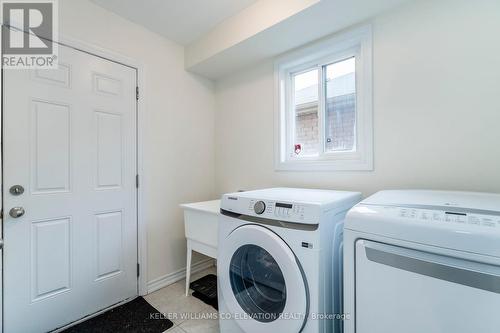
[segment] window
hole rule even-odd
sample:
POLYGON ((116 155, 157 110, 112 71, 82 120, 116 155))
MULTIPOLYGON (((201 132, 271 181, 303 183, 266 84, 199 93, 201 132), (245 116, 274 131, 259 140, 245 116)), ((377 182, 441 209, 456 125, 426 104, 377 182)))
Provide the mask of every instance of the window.
POLYGON ((276 169, 281 170, 373 170, 372 115, 372 74, 371 27, 363 27, 296 51, 277 60, 276 65, 276 144, 276 169))

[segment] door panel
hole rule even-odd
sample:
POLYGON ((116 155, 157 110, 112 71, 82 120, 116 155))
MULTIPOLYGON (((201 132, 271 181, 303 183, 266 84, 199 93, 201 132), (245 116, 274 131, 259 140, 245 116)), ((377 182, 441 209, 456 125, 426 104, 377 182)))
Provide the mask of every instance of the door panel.
POLYGON ((122 216, 121 211, 117 212, 113 212, 96 214, 97 240, 96 252, 97 258, 97 280, 107 278, 121 273, 122 262, 121 249, 123 245, 122 234, 122 216))
POLYGON ((33 78, 42 82, 50 84, 54 84, 70 88, 70 66, 71 65, 59 62, 58 69, 37 69, 33 71, 33 78))
POLYGON ((43 332, 65 325, 137 294, 137 231, 135 178, 136 172, 136 71, 132 68, 63 46, 59 46, 61 66, 56 70, 4 70, 4 206, 6 211, 4 223, 4 326, 6 332, 43 332), (23 207, 26 214, 16 219, 7 214, 12 207, 23 207), (22 195, 10 195, 9 188, 17 184, 26 188, 22 195))
POLYGON ((71 278, 71 241, 70 237, 71 219, 67 217, 65 218, 41 221, 36 221, 32 222, 31 239, 32 248, 31 259, 32 263, 31 267, 32 299, 33 302, 38 301, 44 298, 69 290, 71 278))
POLYGON ((32 158, 33 163, 32 167, 33 193, 64 191, 69 191, 70 187, 70 139, 71 135, 70 106, 59 104, 52 102, 33 100, 32 105, 33 110, 31 119, 32 127, 32 158))
POLYGON ((115 77, 111 77, 101 73, 93 73, 94 83, 94 91, 101 94, 108 95, 120 96, 122 91, 122 84, 121 80, 115 77))
POLYGON ((96 127, 97 131, 96 146, 97 157, 96 161, 97 179, 97 188, 103 189, 113 187, 120 187, 122 174, 122 119, 121 115, 107 112, 95 111, 96 127))

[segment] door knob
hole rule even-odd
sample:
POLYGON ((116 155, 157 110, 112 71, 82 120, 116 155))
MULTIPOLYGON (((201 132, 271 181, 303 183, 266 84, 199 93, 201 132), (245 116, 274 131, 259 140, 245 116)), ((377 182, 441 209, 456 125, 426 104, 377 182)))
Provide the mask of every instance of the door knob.
POLYGON ((25 213, 25 211, 23 207, 14 207, 10 209, 9 214, 10 216, 14 218, 18 218, 24 215, 25 213))

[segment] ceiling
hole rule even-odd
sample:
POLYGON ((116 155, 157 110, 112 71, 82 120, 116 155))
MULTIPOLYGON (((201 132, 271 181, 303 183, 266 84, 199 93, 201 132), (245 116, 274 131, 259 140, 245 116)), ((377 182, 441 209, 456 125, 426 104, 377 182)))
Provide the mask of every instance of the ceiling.
POLYGON ((255 2, 257 0, 142 0, 90 0, 93 2, 115 13, 147 28, 167 38, 183 45, 187 45, 197 39, 210 30, 219 23, 244 9, 255 2))

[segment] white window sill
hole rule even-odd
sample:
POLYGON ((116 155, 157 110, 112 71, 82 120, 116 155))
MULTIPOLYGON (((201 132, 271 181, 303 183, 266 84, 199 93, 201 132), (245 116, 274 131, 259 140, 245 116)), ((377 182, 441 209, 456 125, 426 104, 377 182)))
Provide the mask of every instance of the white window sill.
POLYGON ((278 171, 373 171, 374 169, 372 160, 290 160, 286 161, 277 161, 275 164, 275 170, 278 171))

